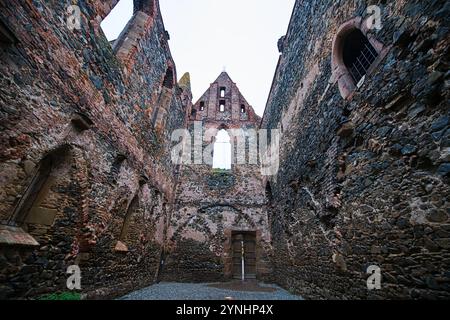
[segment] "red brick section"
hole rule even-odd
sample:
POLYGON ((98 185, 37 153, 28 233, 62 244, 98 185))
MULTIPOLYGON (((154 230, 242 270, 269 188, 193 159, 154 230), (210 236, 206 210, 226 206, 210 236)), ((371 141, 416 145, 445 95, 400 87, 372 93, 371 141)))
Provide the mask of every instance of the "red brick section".
MULTIPOLYGON (((179 183, 177 189, 177 199, 168 233, 166 261, 161 277, 164 280, 191 281, 216 281, 232 278, 232 248, 231 244, 233 231, 255 232, 257 236, 257 279, 268 279, 271 271, 268 261, 270 253, 270 238, 267 221, 266 199, 259 164, 233 164, 231 172, 214 170, 211 165, 203 164, 188 164, 181 166, 179 183)), ((260 119, 227 73, 223 72, 190 110, 187 126, 193 136, 194 124, 202 124, 204 132, 208 129, 257 129, 260 119), (224 112, 220 110, 221 100, 225 105, 224 112), (241 113, 241 106, 245 106, 245 113, 241 113)), ((207 147, 211 141, 210 137, 204 137, 203 148, 207 147)))

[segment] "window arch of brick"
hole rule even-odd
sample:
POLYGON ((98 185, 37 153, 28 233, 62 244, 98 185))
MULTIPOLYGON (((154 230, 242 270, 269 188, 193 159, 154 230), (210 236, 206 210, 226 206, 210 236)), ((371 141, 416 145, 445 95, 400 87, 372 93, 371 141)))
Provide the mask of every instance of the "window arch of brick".
POLYGON ((152 123, 155 128, 160 131, 164 128, 167 119, 167 115, 172 101, 173 95, 173 90, 176 86, 176 70, 173 61, 169 60, 168 59, 166 71, 163 75, 161 85, 161 89, 160 93, 156 99, 156 103, 153 112, 152 119, 152 123))
MULTIPOLYGON (((139 43, 142 39, 154 25, 154 20, 157 12, 157 5, 156 0, 133 0, 133 12, 130 11, 130 18, 128 22, 124 27, 117 39, 109 39, 114 52, 125 68, 125 71, 131 70, 134 63, 134 58, 139 49, 139 43)), ((119 10, 117 4, 121 1, 111 0, 103 4, 102 9, 100 12, 101 21, 100 25, 104 24, 106 18, 111 14, 113 10, 119 10)), ((120 0, 123 1, 130 1, 128 0, 120 0)))
POLYGON ((169 89, 173 89, 175 83, 174 71, 172 66, 168 66, 163 80, 163 86, 169 89))
POLYGON ((345 23, 339 28, 337 33, 334 37, 332 49, 332 62, 333 78, 338 84, 341 95, 344 99, 349 99, 357 88, 358 81, 370 74, 373 70, 387 53, 387 48, 372 35, 369 32, 366 21, 360 17, 356 17, 345 23), (361 60, 362 65, 359 72, 353 72, 349 62, 355 62, 359 67, 361 60), (352 52, 352 50, 357 51, 361 49, 366 51, 362 52, 352 52))

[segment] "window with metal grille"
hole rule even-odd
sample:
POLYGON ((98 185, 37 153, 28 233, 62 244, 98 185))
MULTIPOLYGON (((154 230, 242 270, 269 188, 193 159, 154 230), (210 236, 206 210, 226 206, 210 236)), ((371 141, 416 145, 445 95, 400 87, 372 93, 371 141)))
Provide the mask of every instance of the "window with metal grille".
POLYGON ((344 43, 343 52, 343 58, 345 66, 347 67, 352 77, 356 85, 364 78, 367 73, 369 69, 375 61, 378 56, 378 53, 369 41, 359 29, 354 29, 346 38, 344 43))

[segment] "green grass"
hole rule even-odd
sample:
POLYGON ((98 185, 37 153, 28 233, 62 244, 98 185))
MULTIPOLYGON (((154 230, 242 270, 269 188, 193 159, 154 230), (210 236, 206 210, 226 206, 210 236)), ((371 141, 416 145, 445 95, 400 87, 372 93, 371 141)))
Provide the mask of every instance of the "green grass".
POLYGON ((226 174, 231 173, 231 170, 221 169, 219 169, 215 168, 217 169, 212 169, 212 173, 215 174, 226 174))
POLYGON ((63 293, 58 293, 46 294, 39 297, 38 300, 57 300, 61 301, 76 300, 81 300, 81 294, 76 292, 61 292, 63 293))

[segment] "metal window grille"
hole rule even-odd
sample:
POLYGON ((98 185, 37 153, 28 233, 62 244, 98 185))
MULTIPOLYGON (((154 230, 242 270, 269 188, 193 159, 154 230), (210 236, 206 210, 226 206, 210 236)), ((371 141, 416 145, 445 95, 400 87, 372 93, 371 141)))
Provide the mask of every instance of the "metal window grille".
POLYGON ((367 41, 362 47, 362 49, 360 53, 351 65, 349 69, 353 79, 357 83, 366 75, 368 70, 377 58, 378 54, 371 44, 367 41))

